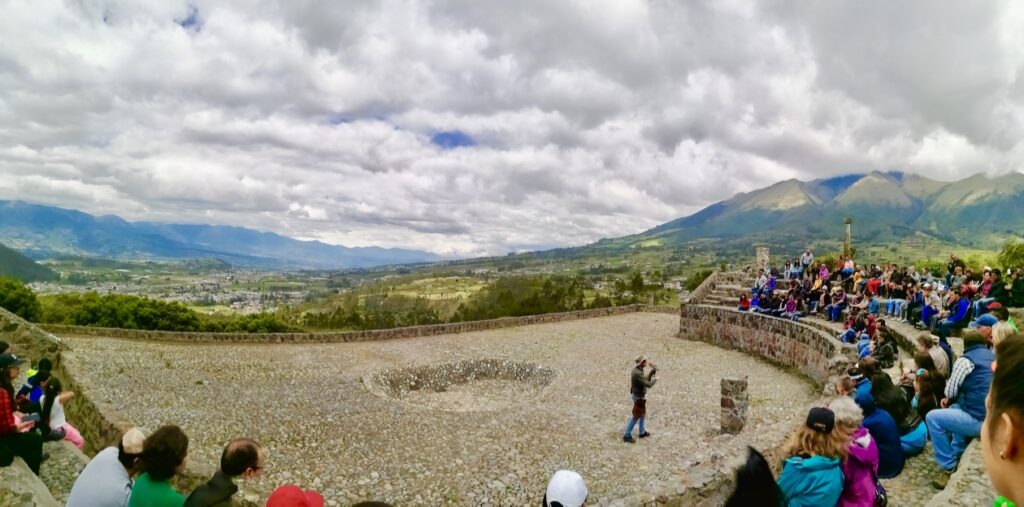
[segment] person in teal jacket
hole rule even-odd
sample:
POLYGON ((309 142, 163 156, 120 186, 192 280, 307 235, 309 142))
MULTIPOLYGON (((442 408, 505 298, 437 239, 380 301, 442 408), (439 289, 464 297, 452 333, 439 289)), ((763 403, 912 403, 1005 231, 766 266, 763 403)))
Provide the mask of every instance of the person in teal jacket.
POLYGON ((846 435, 839 431, 835 431, 835 415, 830 409, 822 407, 814 407, 809 411, 805 424, 795 431, 786 447, 786 457, 778 482, 784 497, 781 506, 798 507, 834 506, 842 494, 844 478, 840 466, 842 460, 846 458, 848 452, 846 435))

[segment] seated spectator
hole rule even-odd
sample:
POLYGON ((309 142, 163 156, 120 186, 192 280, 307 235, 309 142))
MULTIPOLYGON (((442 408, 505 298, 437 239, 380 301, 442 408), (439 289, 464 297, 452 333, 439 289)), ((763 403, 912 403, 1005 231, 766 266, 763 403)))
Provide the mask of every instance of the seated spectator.
POLYGON ((831 303, 826 308, 826 314, 829 321, 838 322, 847 305, 847 298, 845 293, 841 287, 835 287, 832 291, 831 303))
POLYGON ((49 429, 49 435, 45 436, 45 440, 68 440, 81 450, 84 445, 84 441, 79 431, 66 420, 64 409, 64 404, 76 394, 71 391, 63 392, 61 382, 56 378, 51 378, 48 382, 45 394, 41 401, 42 409, 40 414, 43 425, 49 429))
POLYGON ((860 406, 865 416, 863 426, 868 430, 878 446, 879 452, 879 462, 878 477, 885 479, 896 477, 901 473, 905 463, 905 457, 903 452, 897 423, 887 411, 877 406, 874 397, 869 393, 859 393, 854 400, 860 406))
POLYGON ((945 397, 944 393, 945 385, 945 378, 934 370, 918 369, 914 377, 914 382, 915 394, 910 405, 918 412, 919 416, 926 420, 927 414, 933 410, 941 407, 941 400, 945 397))
POLYGON ((735 486, 733 492, 725 503, 725 507, 744 507, 754 505, 770 505, 775 506, 780 505, 783 497, 774 477, 770 466, 763 456, 753 448, 748 446, 748 456, 746 462, 737 469, 735 476, 735 486))
POLYGON ((554 474, 549 482, 543 501, 544 507, 580 507, 585 505, 588 495, 588 491, 584 481, 580 474, 576 472, 568 470, 559 470, 554 474))
POLYGON ((1016 330, 1011 325, 1006 322, 999 322, 992 328, 991 343, 993 348, 997 350, 999 343, 1000 343, 1011 336, 1018 334, 1016 330))
POLYGON ((828 266, 824 263, 820 263, 818 271, 818 279, 823 281, 829 279, 830 273, 828 266))
POLYGON ((0 355, 0 466, 8 466, 12 463, 13 457, 21 457, 34 474, 38 475, 43 454, 42 449, 42 437, 36 433, 27 431, 35 425, 33 421, 16 420, 16 416, 20 419, 22 415, 17 410, 13 385, 20 374, 20 365, 25 364, 23 360, 14 355, 0 355))
POLYGON ((185 501, 185 507, 231 507, 231 497, 237 492, 238 488, 234 482, 236 478, 251 479, 258 478, 265 465, 265 459, 260 445, 252 439, 244 438, 239 438, 228 443, 222 453, 219 469, 209 481, 197 487, 185 501))
POLYGON ((954 292, 950 294, 949 304, 949 310, 941 312, 938 316, 939 320, 936 326, 936 333, 940 337, 939 345, 947 354, 950 364, 953 356, 952 349, 948 343, 951 329, 961 329, 966 328, 970 321, 969 317, 970 301, 954 292))
POLYGON ((751 294, 761 294, 765 289, 767 285, 768 278, 767 274, 767 270, 765 270, 759 274, 759 275, 755 280, 754 286, 751 294))
POLYGON ((1009 299, 1010 293, 1006 288, 1006 283, 1002 278, 1000 269, 993 269, 990 274, 990 279, 991 285, 985 297, 982 297, 974 301, 974 316, 977 317, 988 312, 988 306, 992 303, 997 302, 1003 305, 1009 304, 1009 299))
POLYGON ((782 312, 781 317, 797 321, 801 314, 798 310, 798 303, 796 294, 790 294, 785 304, 783 314, 782 312))
POLYGON ((932 335, 925 333, 918 335, 916 341, 916 350, 919 352, 925 352, 930 355, 935 365, 936 370, 944 377, 948 376, 948 357, 945 351, 937 345, 932 335))
POLYGON ((273 491, 267 500, 266 507, 324 507, 324 499, 320 494, 314 491, 305 491, 295 485, 288 484, 280 487, 273 491))
POLYGON ((934 290, 931 284, 925 283, 922 287, 923 298, 924 302, 920 307, 920 315, 919 319, 920 323, 924 328, 931 329, 935 324, 935 318, 941 314, 942 310, 942 300, 937 291, 934 290))
POLYGON ((188 451, 188 438, 178 426, 168 425, 158 429, 145 439, 141 458, 142 472, 134 484, 129 501, 129 507, 183 507, 185 497, 173 489, 169 483, 170 479, 184 470, 188 451))
POLYGON ((966 281, 966 277, 964 274, 963 267, 957 266, 954 272, 948 279, 946 284, 948 288, 952 291, 957 291, 963 286, 966 281))
POLYGON ((51 376, 50 370, 41 370, 36 372, 33 376, 28 377, 16 396, 18 406, 21 412, 28 413, 38 413, 42 411, 41 399, 51 376), (23 392, 27 392, 27 394, 19 394, 23 392))
MULTIPOLYGON (((829 405, 829 409, 835 413, 836 421, 836 430, 846 436, 848 457, 840 463, 844 478, 842 494, 837 506, 873 506, 876 496, 875 482, 879 461, 878 448, 867 429, 862 427, 863 415, 861 408, 850 397, 843 397, 833 400, 829 405)), ((759 505, 755 502, 748 505, 759 505)))
POLYGON ((749 311, 751 304, 751 302, 745 293, 740 295, 739 300, 738 311, 749 311))
POLYGON ((949 477, 956 468, 969 440, 978 436, 986 413, 986 398, 992 376, 992 364, 995 358, 991 350, 987 348, 983 337, 972 330, 964 335, 964 355, 953 364, 950 378, 946 385, 945 393, 946 397, 940 401, 942 408, 929 412, 926 420, 932 440, 936 461, 942 471, 940 475, 933 484, 939 489, 945 488, 949 477))
POLYGON ((1024 279, 1021 275, 1022 268, 1018 267, 1012 270, 1011 279, 1011 285, 1009 303, 1007 306, 1017 308, 1024 307, 1024 279))
POLYGON ((876 338, 870 354, 877 362, 882 369, 892 368, 899 356, 898 347, 892 332, 888 328, 882 327, 876 334, 876 338))
POLYGON ((921 453, 926 445, 928 435, 926 426, 916 411, 912 409, 911 402, 902 390, 894 385, 889 374, 880 371, 872 380, 872 396, 875 400, 877 407, 884 410, 890 414, 896 423, 901 447, 905 456, 910 457, 921 453))
POLYGON ((127 507, 133 484, 132 478, 141 470, 141 455, 145 437, 139 429, 133 427, 123 435, 117 447, 109 447, 97 453, 81 472, 70 491, 66 507, 127 507))
POLYGON ((784 450, 785 459, 778 483, 785 500, 782 504, 791 507, 834 506, 838 501, 843 489, 843 475, 839 464, 848 455, 846 435, 835 430, 835 414, 829 409, 822 407, 815 407, 809 411, 805 424, 800 426, 792 435, 784 450))
POLYGON ((856 382, 848 376, 841 376, 835 380, 835 388, 838 396, 852 398, 856 393, 856 382))
POLYGON ((998 320, 992 314, 984 314, 976 320, 970 323, 968 327, 978 332, 983 338, 987 346, 992 347, 991 339, 992 340, 993 327, 998 324, 998 320))
POLYGON ((841 272, 842 276, 845 278, 851 277, 855 271, 855 266, 854 262, 851 258, 847 257, 843 262, 843 266, 841 272))
POLYGON ((993 302, 988 307, 990 313, 998 319, 1000 323, 1004 323, 1008 325, 1014 333, 1020 332, 1016 324, 1013 320, 1005 306, 997 302, 993 302))
POLYGON ((1024 460, 1024 384, 1020 383, 1024 375, 1024 337, 1014 336, 1000 343, 998 347, 998 365, 993 375, 986 416, 981 431, 981 451, 986 470, 994 489, 1001 497, 996 499, 994 506, 1024 505, 1024 460))
POLYGON ((872 387, 872 383, 869 377, 863 374, 863 372, 856 366, 847 370, 847 376, 854 384, 856 394, 870 393, 872 387))

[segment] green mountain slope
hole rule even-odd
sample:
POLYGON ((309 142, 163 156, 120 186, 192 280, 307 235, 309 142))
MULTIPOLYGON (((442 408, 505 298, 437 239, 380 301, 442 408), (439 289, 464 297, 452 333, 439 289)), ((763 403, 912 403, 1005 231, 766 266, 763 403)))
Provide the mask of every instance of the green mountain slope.
POLYGON ((23 282, 44 281, 55 280, 59 278, 58 274, 47 267, 39 264, 15 251, 1 244, 0 245, 0 276, 5 276, 17 279, 23 282))

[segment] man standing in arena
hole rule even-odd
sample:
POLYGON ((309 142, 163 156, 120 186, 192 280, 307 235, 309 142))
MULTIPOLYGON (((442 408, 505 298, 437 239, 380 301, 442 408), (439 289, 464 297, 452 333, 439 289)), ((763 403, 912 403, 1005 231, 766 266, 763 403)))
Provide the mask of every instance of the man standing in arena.
POLYGON ((653 386, 657 380, 653 378, 657 371, 656 365, 650 363, 650 372, 645 374, 644 370, 648 365, 648 359, 641 355, 635 359, 635 365, 631 375, 631 394, 633 402, 632 413, 623 436, 623 442, 632 443, 636 441, 632 435, 634 426, 639 425, 639 438, 648 438, 651 434, 645 430, 646 401, 645 397, 647 389, 653 386))

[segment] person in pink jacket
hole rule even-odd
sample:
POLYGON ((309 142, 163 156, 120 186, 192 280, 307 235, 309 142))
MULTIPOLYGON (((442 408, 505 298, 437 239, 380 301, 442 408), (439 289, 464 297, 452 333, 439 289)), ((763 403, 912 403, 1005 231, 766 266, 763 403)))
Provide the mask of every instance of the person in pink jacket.
POLYGON ((840 465, 844 477, 843 490, 837 505, 841 507, 873 507, 876 497, 875 480, 879 463, 879 452, 876 444, 867 429, 861 427, 863 416, 862 410, 852 398, 845 396, 832 401, 828 407, 836 414, 836 431, 841 431, 849 435, 850 441, 848 445, 849 455, 840 465))

